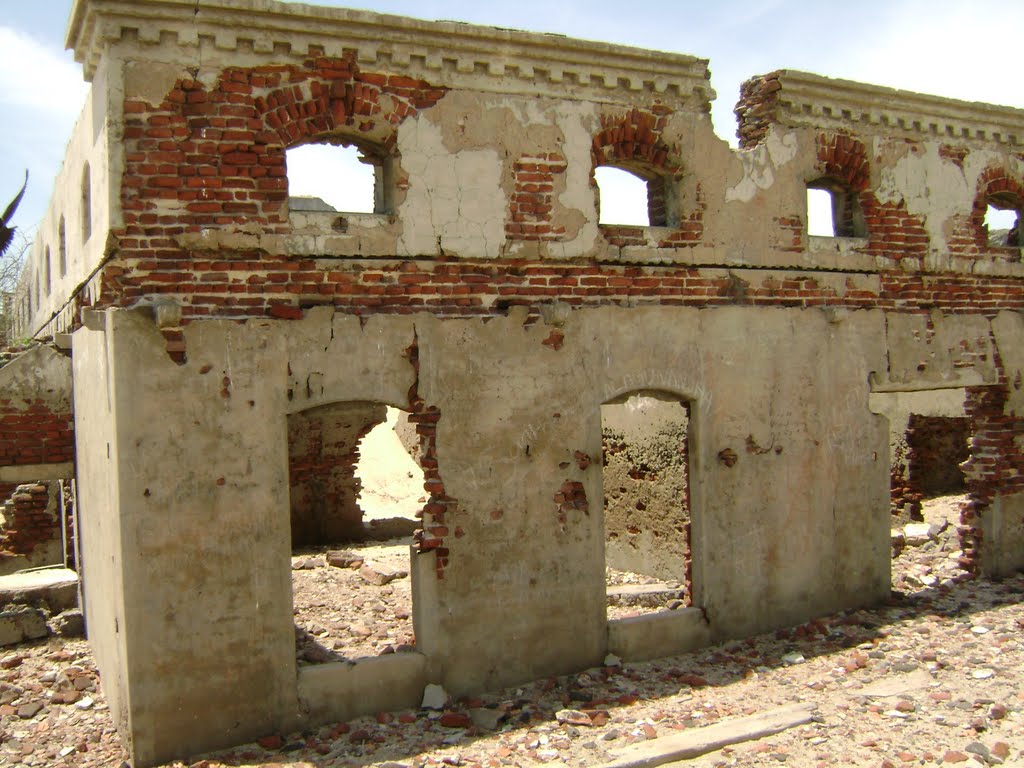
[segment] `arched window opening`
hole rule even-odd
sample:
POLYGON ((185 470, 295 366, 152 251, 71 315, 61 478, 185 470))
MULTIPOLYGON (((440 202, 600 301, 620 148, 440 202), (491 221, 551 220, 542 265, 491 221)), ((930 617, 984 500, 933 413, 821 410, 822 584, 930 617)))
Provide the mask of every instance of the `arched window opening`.
POLYGON ((807 212, 808 234, 812 236, 837 237, 867 237, 866 227, 856 194, 845 185, 832 179, 824 178, 807 184, 807 212))
POLYGON ((988 199, 984 221, 987 244, 992 247, 1009 247, 1018 248, 1022 245, 1020 237, 1020 219, 1021 203, 1014 196, 1000 195, 990 195, 988 199))
POLYGON ((635 392, 601 406, 606 569, 608 584, 609 619, 693 606, 689 456, 690 404, 664 392, 635 392))
POLYGON ((82 239, 83 244, 87 242, 91 235, 92 222, 91 221, 91 175, 89 165, 85 164, 83 171, 81 189, 81 217, 82 239))
POLYGON ((288 424, 293 598, 297 662, 302 665, 363 658, 414 649, 409 551, 414 531, 421 526, 421 511, 426 501, 419 438, 407 412, 377 402, 349 401, 314 407, 288 416, 288 424))
POLYGON ((47 245, 44 250, 45 295, 49 296, 51 292, 52 275, 51 268, 51 254, 50 247, 47 245))
POLYGON ((286 150, 286 160, 290 211, 302 212, 333 211, 351 213, 388 214, 393 212, 394 204, 391 179, 394 159, 371 149, 348 143, 317 143, 297 146, 286 150))
POLYGON ((664 177, 639 171, 612 166, 598 166, 594 172, 598 193, 599 223, 603 225, 639 226, 674 226, 674 207, 672 197, 672 187, 664 177))
POLYGON ((59 271, 60 277, 65 277, 67 270, 66 239, 66 228, 64 216, 61 215, 58 226, 59 252, 59 271))

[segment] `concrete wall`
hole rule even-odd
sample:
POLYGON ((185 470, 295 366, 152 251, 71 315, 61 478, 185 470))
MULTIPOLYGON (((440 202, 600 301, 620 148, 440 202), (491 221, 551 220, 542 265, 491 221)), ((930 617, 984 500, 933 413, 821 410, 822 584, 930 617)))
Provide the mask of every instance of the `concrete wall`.
POLYGON ((562 325, 559 349, 544 345, 554 328, 518 313, 490 322, 380 317, 367 324, 319 310, 300 322, 194 323, 185 328, 187 364, 173 363, 157 327, 141 312, 113 311, 75 335, 76 363, 87 376, 108 363, 111 385, 79 405, 88 410, 79 453, 119 466, 90 480, 81 518, 88 571, 87 605, 101 663, 124 671, 127 680, 119 696, 139 763, 240 740, 295 722, 298 712, 291 619, 288 549, 287 415, 313 406, 368 397, 409 407, 410 391, 438 413, 435 456, 448 499, 443 529, 428 514, 423 526, 442 538, 446 564, 437 568, 437 546, 414 557, 417 650, 426 657, 427 677, 460 694, 596 664, 609 648, 605 617, 603 483, 600 461, 578 462, 577 455, 601 457, 601 405, 637 388, 670 392, 690 402, 695 605, 705 612, 708 640, 737 637, 881 599, 889 590, 886 423, 868 411, 868 373, 885 368, 882 312, 854 313, 836 323, 817 310, 612 308, 572 312, 562 325), (123 618, 97 597, 111 588, 123 595, 123 618), (771 351, 781 347, 803 350, 783 361, 771 351), (578 488, 574 504, 565 504, 566 486, 578 488), (120 569, 107 574, 108 551, 120 569), (418 367, 409 359, 415 342, 418 367))
POLYGON ((77 451, 87 461, 80 517, 90 638, 112 694, 112 711, 137 760, 144 764, 255 738, 294 720, 297 711, 290 575, 285 368, 281 343, 269 334, 217 324, 196 327, 189 332, 190 363, 180 366, 170 360, 158 329, 141 313, 115 313, 95 317, 95 329, 76 332, 76 380, 97 382, 77 397, 83 420, 77 451))

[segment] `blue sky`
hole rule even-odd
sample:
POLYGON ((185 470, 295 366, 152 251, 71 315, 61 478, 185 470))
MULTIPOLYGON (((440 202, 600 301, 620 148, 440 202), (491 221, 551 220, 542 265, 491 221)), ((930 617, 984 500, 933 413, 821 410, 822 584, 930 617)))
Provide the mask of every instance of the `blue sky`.
MULTIPOLYGON (((712 115, 718 134, 732 140, 735 123, 731 113, 742 79, 775 69, 789 68, 977 101, 985 101, 1024 108, 1024 78, 1020 78, 1016 39, 1024 24, 1024 4, 1018 0, 863 0, 859 3, 798 0, 651 0, 633 5, 616 0, 523 0, 491 4, 461 0, 383 0, 350 4, 381 12, 552 32, 640 47, 692 54, 710 59, 712 83, 718 95, 712 115)), ((31 171, 30 189, 14 223, 30 232, 44 214, 67 140, 86 94, 80 68, 62 45, 72 0, 5 0, 0 29, 0 208, 15 194, 25 168, 31 171)), ((319 2, 323 5, 350 5, 342 2, 319 2)))

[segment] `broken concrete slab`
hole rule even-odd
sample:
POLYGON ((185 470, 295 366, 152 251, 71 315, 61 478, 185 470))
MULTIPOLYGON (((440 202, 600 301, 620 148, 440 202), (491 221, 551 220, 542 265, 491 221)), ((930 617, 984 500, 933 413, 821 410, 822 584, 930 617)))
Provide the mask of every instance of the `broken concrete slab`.
POLYGON ((890 677, 859 689, 849 691, 850 695, 877 698, 885 698, 923 690, 929 687, 933 679, 932 675, 925 670, 916 670, 906 674, 890 677))
POLYGON ((776 734, 786 729, 811 722, 814 706, 809 704, 796 704, 746 717, 733 719, 694 729, 678 734, 632 745, 617 752, 614 760, 603 764, 599 768, 649 768, 696 757, 729 745, 757 739, 776 734))
POLYGON ((53 614, 75 607, 77 603, 78 576, 76 572, 65 568, 47 568, 30 571, 18 572, 0 577, 0 604, 17 603, 36 605, 45 604, 53 614))

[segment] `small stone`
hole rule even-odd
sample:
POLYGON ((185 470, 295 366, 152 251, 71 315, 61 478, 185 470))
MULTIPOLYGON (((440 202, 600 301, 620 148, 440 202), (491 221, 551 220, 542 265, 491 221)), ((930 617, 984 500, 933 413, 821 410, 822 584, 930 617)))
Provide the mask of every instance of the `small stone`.
POLYGON ((967 755, 962 752, 951 750, 947 750, 943 756, 943 762, 954 763, 964 762, 969 759, 967 755))
POLYGON ((1010 746, 1005 742, 999 741, 994 743, 990 751, 992 755, 1004 760, 1008 758, 1010 753, 1010 746))
POLYGON ((802 654, 794 652, 783 655, 782 662, 788 665, 795 665, 805 663, 806 659, 802 654))
POLYGON ((94 700, 90 697, 85 697, 75 702, 74 706, 81 710, 90 709, 94 704, 94 700))
POLYGON ((281 748, 284 742, 282 736, 278 734, 274 734, 258 739, 256 744, 267 750, 277 750, 281 748))
POLYGON ((978 755, 984 759, 988 759, 990 752, 989 748, 980 742, 971 742, 965 747, 965 751, 974 754, 978 755))
POLYGON ((622 665, 621 659, 617 656, 613 654, 609 653, 604 660, 604 667, 621 667, 622 665))
POLYGON ((442 686, 435 684, 429 684, 425 687, 421 707, 425 709, 442 710, 445 706, 448 699, 448 695, 442 686))
POLYGON ((1006 718, 1008 710, 1004 704, 1000 703, 995 703, 990 707, 989 716, 994 720, 1000 720, 1006 718))
POLYGON ((441 726, 451 728, 469 728, 472 724, 472 719, 468 714, 459 712, 445 712, 438 720, 441 726))
POLYGON ((994 670, 990 669, 977 669, 971 672, 972 678, 979 680, 983 680, 992 678, 995 674, 994 670))
POLYGON ((36 701, 23 704, 17 709, 17 714, 19 718, 26 719, 31 719, 43 709, 44 703, 36 701))
POLYGON ((83 613, 78 609, 70 609, 63 612, 52 618, 50 624, 55 634, 64 637, 84 637, 85 633, 85 623, 83 613))
POLYGON ((991 631, 989 628, 982 626, 974 626, 971 628, 971 632, 978 635, 982 635, 986 634, 991 631))
POLYGON ((564 709, 556 712, 556 719, 559 723, 580 726, 593 726, 591 718, 583 711, 564 709))

